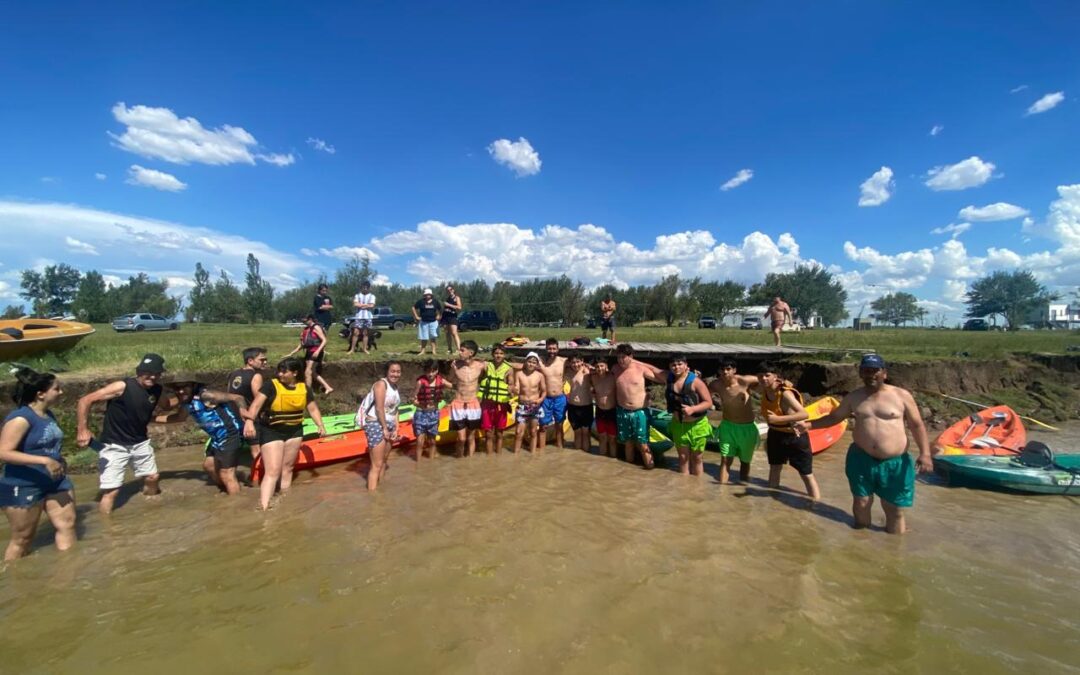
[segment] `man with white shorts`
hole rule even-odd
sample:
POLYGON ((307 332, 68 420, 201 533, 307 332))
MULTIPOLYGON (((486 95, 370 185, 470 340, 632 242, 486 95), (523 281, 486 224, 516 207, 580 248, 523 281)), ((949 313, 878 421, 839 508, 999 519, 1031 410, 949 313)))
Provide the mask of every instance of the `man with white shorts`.
POLYGON ((411 310, 418 327, 418 338, 420 342, 419 354, 424 354, 425 350, 430 342, 432 357, 436 352, 439 321, 442 315, 442 304, 433 298, 433 293, 429 287, 423 290, 423 297, 414 304, 411 310))
POLYGON ((111 513, 129 465, 133 468, 135 476, 144 479, 143 494, 148 496, 159 495, 159 475, 153 448, 148 437, 147 426, 152 421, 162 423, 171 421, 170 416, 156 414, 161 407, 162 386, 159 381, 165 370, 163 356, 151 353, 145 355, 136 368, 136 375, 107 385, 80 398, 77 407, 77 447, 84 448, 90 446, 99 452, 100 513, 111 513), (91 407, 97 402, 107 402, 100 438, 95 441, 88 427, 88 418, 91 407))

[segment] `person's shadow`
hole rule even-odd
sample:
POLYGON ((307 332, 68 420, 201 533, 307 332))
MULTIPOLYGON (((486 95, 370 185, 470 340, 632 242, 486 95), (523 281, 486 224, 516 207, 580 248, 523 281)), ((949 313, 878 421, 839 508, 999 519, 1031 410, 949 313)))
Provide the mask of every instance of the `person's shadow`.
POLYGON ((735 498, 756 497, 767 497, 790 508, 802 511, 807 511, 828 520, 854 527, 854 518, 848 512, 826 503, 820 501, 814 502, 805 494, 783 486, 776 488, 769 488, 766 480, 751 478, 744 492, 735 494, 735 498))

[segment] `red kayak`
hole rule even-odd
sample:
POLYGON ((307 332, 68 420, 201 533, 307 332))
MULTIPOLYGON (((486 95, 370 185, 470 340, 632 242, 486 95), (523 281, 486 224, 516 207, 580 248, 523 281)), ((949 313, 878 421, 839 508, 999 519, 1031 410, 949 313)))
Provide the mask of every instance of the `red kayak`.
MULTIPOLYGON (((367 454, 368 446, 366 434, 362 429, 307 440, 302 443, 294 468, 294 472, 319 466, 351 460, 367 454)), ((416 440, 411 420, 398 423, 398 439, 393 443, 393 447, 398 448, 412 443, 416 440)), ((261 481, 264 470, 261 456, 253 462, 251 477, 253 484, 261 481)))
POLYGON ((945 430, 934 442, 934 452, 946 455, 977 455, 1014 456, 1026 445, 1026 431, 1019 416, 1010 407, 1002 405, 984 409, 960 420, 945 430))

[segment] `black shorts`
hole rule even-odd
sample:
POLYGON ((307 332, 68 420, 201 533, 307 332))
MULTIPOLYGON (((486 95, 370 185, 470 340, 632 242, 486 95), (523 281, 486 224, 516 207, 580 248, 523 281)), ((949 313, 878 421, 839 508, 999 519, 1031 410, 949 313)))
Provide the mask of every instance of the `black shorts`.
POLYGON ((591 427, 594 418, 593 405, 579 405, 569 404, 567 407, 567 417, 570 423, 572 429, 577 430, 578 429, 591 427))
POLYGON ((287 426, 267 426, 259 424, 257 427, 257 439, 260 446, 270 442, 289 440, 295 438, 302 438, 303 434, 303 425, 287 426))
POLYGON ((451 419, 448 426, 451 431, 470 430, 480 430, 482 420, 478 418, 476 419, 467 419, 457 420, 451 419))
POLYGON ((440 320, 440 324, 446 326, 458 326, 458 316, 449 316, 443 315, 440 320))
POLYGON ((220 468, 235 468, 238 464, 238 454, 242 445, 242 441, 239 435, 231 435, 222 444, 220 448, 215 448, 213 444, 208 442, 206 446, 206 457, 213 457, 220 468))
POLYGON ((600 318, 600 326, 601 330, 614 330, 616 326, 615 323, 615 317, 614 316, 607 318, 600 318))
POLYGON ((805 433, 799 435, 769 429, 765 446, 769 465, 780 465, 789 464, 803 476, 812 474, 813 456, 809 441, 809 436, 805 433))

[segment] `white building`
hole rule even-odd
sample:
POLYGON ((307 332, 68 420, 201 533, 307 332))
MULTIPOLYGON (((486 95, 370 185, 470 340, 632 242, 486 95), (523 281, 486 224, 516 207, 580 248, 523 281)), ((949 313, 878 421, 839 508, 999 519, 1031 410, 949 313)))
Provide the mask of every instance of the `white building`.
POLYGON ((1033 311, 1028 317, 1028 322, 1038 327, 1048 326, 1058 328, 1080 328, 1080 305, 1072 305, 1065 303, 1044 303, 1033 311))
MULTIPOLYGON (((761 320, 763 329, 771 331, 771 325, 765 315, 768 305, 748 306, 736 309, 727 315, 719 322, 722 327, 740 327, 744 318, 757 318, 761 320)), ((803 327, 822 327, 821 318, 816 314, 812 314, 809 321, 796 320, 798 325, 785 325, 784 330, 797 330, 803 327)))

